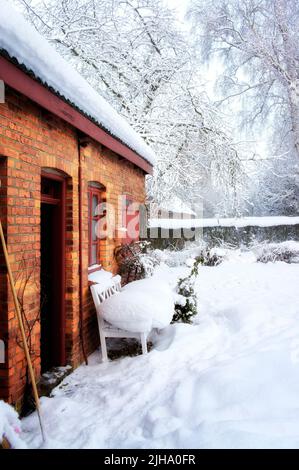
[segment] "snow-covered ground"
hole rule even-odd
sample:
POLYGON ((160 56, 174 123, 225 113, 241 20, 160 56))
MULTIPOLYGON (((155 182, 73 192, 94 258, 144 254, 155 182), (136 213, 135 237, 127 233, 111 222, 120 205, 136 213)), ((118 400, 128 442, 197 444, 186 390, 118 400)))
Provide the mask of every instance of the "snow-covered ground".
MULTIPOLYGON (((253 253, 242 254, 238 253, 216 267, 201 267, 198 279, 199 312, 194 325, 176 324, 168 327, 154 339, 154 348, 147 356, 129 357, 105 364, 100 364, 100 354, 96 353, 91 357, 89 366, 81 366, 54 391, 54 398, 42 398, 42 409, 48 440, 44 447, 87 448, 261 448, 299 447, 299 304, 298 300, 299 264, 273 263, 256 263, 253 253)), ((35 414, 23 420, 23 437, 29 447, 39 447, 41 443, 37 418, 35 414)), ((188 268, 163 266, 157 269, 155 277, 174 280, 188 268)))
POLYGON ((4 402, 0 400, 0 445, 5 437, 11 446, 16 449, 26 448, 26 444, 24 442, 20 437, 21 431, 21 424, 16 411, 11 406, 4 402))

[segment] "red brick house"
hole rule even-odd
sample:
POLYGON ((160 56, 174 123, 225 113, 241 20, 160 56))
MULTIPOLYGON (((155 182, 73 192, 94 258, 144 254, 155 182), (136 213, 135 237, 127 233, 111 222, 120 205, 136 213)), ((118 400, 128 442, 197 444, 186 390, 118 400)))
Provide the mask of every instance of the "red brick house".
MULTIPOLYGON (((95 238, 93 228, 98 218, 94 210, 99 201, 106 201, 114 206, 117 214, 124 209, 118 205, 118 197, 123 194, 129 199, 142 204, 145 198, 144 179, 152 170, 154 155, 141 139, 104 99, 99 96, 76 71, 72 69, 20 15, 10 11, 4 11, 0 27, 0 78, 4 83, 5 95, 0 103, 0 216, 4 229, 11 264, 26 321, 27 332, 31 330, 30 345, 36 376, 54 366, 70 364, 74 368, 83 361, 83 348, 87 356, 99 345, 95 313, 89 292, 88 273, 95 269, 103 269, 115 273, 114 248, 122 242, 119 231, 115 230, 113 237, 95 238)), ((2 252, 0 247, 0 339, 5 343, 5 363, 0 364, 0 398, 15 404, 22 400, 26 378, 26 365, 2 252)))

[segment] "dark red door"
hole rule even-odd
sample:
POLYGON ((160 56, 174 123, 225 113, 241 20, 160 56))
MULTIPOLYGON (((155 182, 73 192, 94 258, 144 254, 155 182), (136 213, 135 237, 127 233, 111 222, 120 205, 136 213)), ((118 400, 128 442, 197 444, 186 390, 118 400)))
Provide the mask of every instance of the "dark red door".
POLYGON ((41 187, 41 366, 42 372, 47 371, 53 367, 65 365, 65 182, 63 178, 58 176, 42 176, 41 187))

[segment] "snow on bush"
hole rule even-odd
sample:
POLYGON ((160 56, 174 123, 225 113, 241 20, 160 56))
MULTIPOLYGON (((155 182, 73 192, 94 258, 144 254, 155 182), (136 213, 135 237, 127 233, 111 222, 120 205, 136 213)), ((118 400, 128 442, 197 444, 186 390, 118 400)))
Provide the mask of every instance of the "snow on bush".
POLYGON ((293 241, 285 241, 287 242, 277 243, 263 244, 259 246, 254 248, 254 253, 255 251, 257 261, 265 263, 270 262, 282 261, 288 263, 299 263, 299 242, 293 241))
POLYGON ((160 263, 160 259, 157 255, 155 251, 156 250, 153 250, 148 252, 140 254, 138 257, 138 263, 140 264, 143 275, 145 278, 150 277, 153 275, 155 269, 160 263))
POLYGON ((160 263, 160 259, 156 256, 154 251, 151 248, 151 243, 147 241, 140 241, 122 245, 116 248, 115 253, 116 260, 119 267, 119 272, 122 277, 122 282, 125 284, 132 281, 149 277, 153 274, 155 267, 160 263))
POLYGON ((177 293, 178 297, 176 298, 175 313, 173 317, 173 321, 176 322, 191 323, 191 318, 198 313, 197 306, 197 297, 195 289, 195 282, 197 278, 199 265, 201 264, 201 257, 197 257, 196 259, 192 260, 187 260, 191 266, 191 272, 187 277, 179 279, 177 289, 177 293))
POLYGON ((152 255, 159 261, 159 264, 165 264, 169 267, 177 267, 185 265, 187 259, 193 259, 200 254, 201 250, 203 249, 204 245, 195 244, 190 247, 182 250, 174 250, 168 249, 162 250, 156 249, 152 251, 152 255))
POLYGON ((188 248, 181 250, 177 250, 167 249, 163 250, 157 249, 152 249, 150 241, 141 241, 122 246, 117 249, 116 258, 120 269, 120 273, 124 282, 151 277, 154 273, 157 266, 164 264, 170 267, 176 267, 185 265, 188 260, 196 257, 201 256, 202 264, 207 265, 217 265, 222 261, 223 255, 218 253, 219 249, 215 248, 207 251, 205 242, 191 244, 188 248))
POLYGON ((200 256, 202 265, 211 266, 216 266, 226 259, 230 250, 227 248, 223 249, 216 247, 208 250, 205 242, 190 243, 187 249, 177 250, 167 249, 163 250, 157 249, 152 249, 151 243, 142 241, 122 247, 118 250, 117 259, 122 277, 124 283, 134 280, 151 277, 154 274, 156 267, 163 264, 169 267, 177 267, 186 265, 190 259, 192 260, 200 256), (127 254, 123 256, 121 251, 127 254))
POLYGON ((211 249, 207 249, 206 243, 202 242, 201 243, 195 244, 188 248, 181 250, 176 251, 168 249, 162 250, 156 249, 149 253, 150 256, 155 259, 157 263, 161 264, 163 263, 170 267, 177 267, 182 266, 188 263, 188 259, 193 259, 199 257, 201 258, 201 264, 208 266, 215 266, 219 264, 226 258, 228 249, 223 249, 216 247, 211 249))
POLYGON ((174 311, 174 295, 168 283, 155 280, 152 278, 132 282, 125 286, 121 292, 104 301, 101 305, 100 312, 106 321, 118 328, 137 333, 149 332, 154 328, 161 329, 169 325, 172 319, 174 311))
POLYGON ((4 402, 0 400, 0 444, 4 437, 9 441, 10 445, 14 448, 22 448, 26 447, 24 443, 19 436, 21 431, 21 424, 16 411, 11 406, 4 402))
POLYGON ((224 258, 224 254, 222 254, 220 250, 216 248, 209 250, 203 249, 200 254, 196 259, 201 264, 205 266, 216 266, 222 262, 224 258))

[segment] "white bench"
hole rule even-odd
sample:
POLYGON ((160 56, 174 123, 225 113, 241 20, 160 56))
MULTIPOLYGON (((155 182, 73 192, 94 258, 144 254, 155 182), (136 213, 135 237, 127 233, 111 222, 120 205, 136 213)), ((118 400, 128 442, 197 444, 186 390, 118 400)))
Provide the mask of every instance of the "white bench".
POLYGON ((117 275, 103 283, 93 284, 91 287, 91 291, 97 314, 99 332, 102 355, 102 361, 106 362, 108 359, 107 353, 106 338, 138 338, 141 342, 143 354, 147 354, 147 337, 146 333, 135 333, 119 329, 105 321, 100 312, 100 306, 102 302, 108 299, 113 295, 117 295, 117 293, 121 291, 121 277, 117 275))

